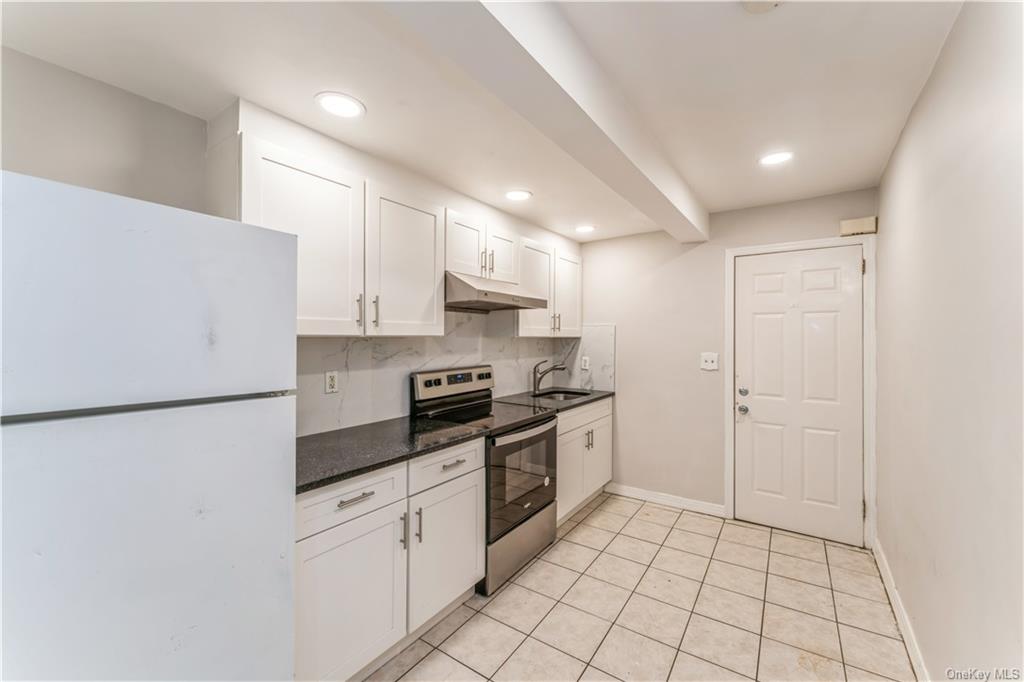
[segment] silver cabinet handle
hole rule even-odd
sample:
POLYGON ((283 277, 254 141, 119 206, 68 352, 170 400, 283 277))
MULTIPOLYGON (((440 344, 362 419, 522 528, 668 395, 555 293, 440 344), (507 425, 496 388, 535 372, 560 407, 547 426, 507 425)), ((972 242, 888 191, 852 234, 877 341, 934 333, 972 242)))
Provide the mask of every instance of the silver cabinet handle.
POLYGON ((481 271, 481 275, 485 275, 487 271, 487 251, 483 250, 481 253, 481 265, 480 263, 481 271))
POLYGON ((495 267, 494 263, 495 259, 495 251, 491 249, 489 259, 489 273, 493 274, 495 267))
POLYGON ((402 528, 402 534, 400 538, 400 543, 404 549, 408 547, 408 513, 403 513, 400 518, 401 518, 402 528))
POLYGON ((749 409, 748 406, 740 404, 737 408, 737 412, 742 415, 745 415, 749 413, 749 409))
POLYGON ((556 331, 561 331, 561 315, 559 312, 556 316, 557 320, 557 326, 556 331))
POLYGON ((442 465, 442 470, 447 471, 448 469, 456 467, 462 464, 466 463, 467 460, 463 458, 460 458, 452 462, 446 463, 442 465))
POLYGON ((347 500, 342 500, 337 503, 336 511, 341 510, 366 500, 373 496, 376 492, 371 490, 372 491, 366 491, 355 497, 347 500))
POLYGON ((357 326, 362 326, 363 322, 363 294, 359 294, 356 299, 357 307, 357 317, 356 321, 357 326))
POLYGON ((418 530, 416 533, 419 543, 423 543, 423 509, 419 508, 416 512, 418 519, 418 530))
POLYGON ((379 327, 380 311, 380 306, 379 295, 375 295, 373 299, 374 311, 374 315, 373 324, 375 327, 379 327))
POLYGON ((552 313, 551 320, 551 329, 553 333, 556 329, 556 316, 552 313))

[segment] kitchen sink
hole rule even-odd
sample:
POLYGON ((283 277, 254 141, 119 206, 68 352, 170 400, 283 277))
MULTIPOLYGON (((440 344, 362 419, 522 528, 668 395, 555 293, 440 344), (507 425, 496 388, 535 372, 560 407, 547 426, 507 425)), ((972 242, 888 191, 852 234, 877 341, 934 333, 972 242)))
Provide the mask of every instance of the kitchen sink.
POLYGON ((538 392, 532 394, 533 397, 564 401, 565 400, 572 400, 590 395, 591 391, 582 391, 562 389, 551 389, 538 392))

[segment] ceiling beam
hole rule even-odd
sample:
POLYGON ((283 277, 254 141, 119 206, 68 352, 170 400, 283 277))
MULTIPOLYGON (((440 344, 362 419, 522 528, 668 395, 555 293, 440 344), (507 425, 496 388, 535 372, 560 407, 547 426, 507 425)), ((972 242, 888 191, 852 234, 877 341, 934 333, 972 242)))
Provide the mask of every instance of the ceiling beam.
POLYGON ((708 237, 708 213, 633 112, 626 99, 604 73, 554 3, 456 3, 412 2, 388 4, 387 8, 409 26, 435 51, 445 56, 518 113, 662 229, 681 242, 705 241, 708 237))

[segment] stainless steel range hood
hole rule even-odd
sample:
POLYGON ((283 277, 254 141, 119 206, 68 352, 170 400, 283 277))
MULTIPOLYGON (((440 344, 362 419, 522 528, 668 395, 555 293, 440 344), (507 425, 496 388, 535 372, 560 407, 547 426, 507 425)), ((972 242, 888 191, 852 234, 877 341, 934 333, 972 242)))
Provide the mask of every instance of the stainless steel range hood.
POLYGON ((487 313, 497 310, 532 309, 548 307, 546 299, 524 295, 518 285, 490 280, 485 278, 446 271, 445 278, 445 310, 479 313, 487 313))

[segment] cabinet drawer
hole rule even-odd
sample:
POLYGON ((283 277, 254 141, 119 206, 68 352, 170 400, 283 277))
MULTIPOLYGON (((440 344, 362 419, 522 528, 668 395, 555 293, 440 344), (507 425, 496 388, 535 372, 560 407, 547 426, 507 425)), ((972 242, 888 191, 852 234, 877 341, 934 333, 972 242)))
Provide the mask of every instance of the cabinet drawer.
POLYGON ((405 462, 301 494, 296 499, 296 540, 302 539, 405 498, 407 494, 407 466, 405 462))
POLYGON ((611 397, 558 414, 558 434, 562 435, 612 414, 613 399, 611 397))
POLYGON ((409 495, 414 494, 484 466, 484 438, 476 440, 412 460, 409 464, 409 495))

